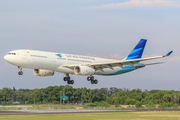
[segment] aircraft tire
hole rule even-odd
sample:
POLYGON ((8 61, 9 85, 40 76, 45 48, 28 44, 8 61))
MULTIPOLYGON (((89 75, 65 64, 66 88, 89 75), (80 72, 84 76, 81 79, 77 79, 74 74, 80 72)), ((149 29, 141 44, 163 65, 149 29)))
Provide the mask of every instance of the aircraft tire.
POLYGON ((71 81, 67 81, 68 84, 71 84, 71 81))
POLYGON ((72 80, 69 82, 73 85, 74 84, 74 80, 72 80))
POLYGON ((91 79, 91 77, 87 77, 87 80, 90 81, 91 79))
POLYGON ((64 77, 64 81, 67 81, 67 77, 64 77))
POLYGON ((70 81, 70 77, 67 77, 67 81, 70 81))
POLYGON ((94 77, 92 75, 91 80, 92 81, 94 81, 94 77))
POLYGON ((18 72, 19 75, 23 75, 23 72, 21 71, 18 72))
POLYGON ((91 80, 91 84, 94 84, 94 80, 91 80))
POLYGON ((97 84, 98 84, 98 80, 94 80, 94 83, 97 84))

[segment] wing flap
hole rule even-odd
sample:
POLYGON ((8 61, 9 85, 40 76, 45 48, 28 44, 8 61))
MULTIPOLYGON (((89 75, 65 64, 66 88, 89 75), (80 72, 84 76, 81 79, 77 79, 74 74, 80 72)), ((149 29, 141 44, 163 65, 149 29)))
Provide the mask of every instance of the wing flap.
POLYGON ((162 64, 166 62, 157 62, 159 63, 155 63, 143 64, 146 66, 151 65, 162 64))

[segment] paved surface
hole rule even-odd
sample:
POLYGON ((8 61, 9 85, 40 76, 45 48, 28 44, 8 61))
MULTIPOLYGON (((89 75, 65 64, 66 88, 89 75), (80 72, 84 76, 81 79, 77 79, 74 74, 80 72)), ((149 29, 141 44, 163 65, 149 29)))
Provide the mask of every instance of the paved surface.
POLYGON ((180 111, 180 109, 141 109, 125 110, 88 110, 84 109, 80 110, 72 109, 63 109, 59 110, 14 110, 0 111, 0 115, 28 115, 43 114, 65 114, 80 113, 99 113, 114 112, 137 112, 152 111, 180 111))
POLYGON ((0 115, 23 115, 38 114, 63 114, 78 113, 96 113, 111 112, 135 112, 135 110, 88 110, 84 109, 80 110, 72 109, 62 109, 58 110, 14 110, 0 111, 0 115))

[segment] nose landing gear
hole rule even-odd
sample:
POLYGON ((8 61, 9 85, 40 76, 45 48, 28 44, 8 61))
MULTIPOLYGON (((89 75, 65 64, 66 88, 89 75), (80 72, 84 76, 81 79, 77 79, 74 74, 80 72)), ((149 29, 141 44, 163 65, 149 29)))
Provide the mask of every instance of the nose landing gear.
POLYGON ((18 67, 19 70, 18 75, 23 75, 23 72, 21 67, 18 67))
POLYGON ((23 75, 23 73, 24 72, 20 71, 19 70, 18 75, 23 75))

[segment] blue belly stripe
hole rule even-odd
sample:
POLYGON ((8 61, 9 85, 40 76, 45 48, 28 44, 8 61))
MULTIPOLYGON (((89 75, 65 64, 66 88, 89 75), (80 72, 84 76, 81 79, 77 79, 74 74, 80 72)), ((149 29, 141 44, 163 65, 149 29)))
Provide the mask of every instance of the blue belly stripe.
POLYGON ((122 74, 133 71, 134 70, 136 69, 133 67, 127 67, 129 68, 124 68, 120 70, 117 72, 110 74, 106 74, 102 76, 109 76, 122 74))

